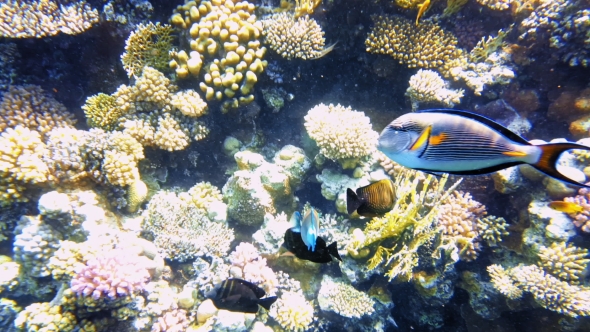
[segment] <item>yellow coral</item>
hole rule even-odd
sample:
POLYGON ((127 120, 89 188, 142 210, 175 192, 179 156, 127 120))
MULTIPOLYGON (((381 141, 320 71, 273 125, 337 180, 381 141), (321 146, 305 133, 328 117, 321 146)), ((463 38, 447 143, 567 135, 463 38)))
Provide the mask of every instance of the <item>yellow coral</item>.
POLYGON ((165 24, 161 26, 159 22, 155 24, 151 22, 146 25, 140 23, 135 30, 130 35, 126 41, 125 52, 121 56, 122 63, 129 77, 139 77, 144 67, 147 66, 153 67, 159 70, 164 70, 168 68, 169 52, 172 48, 172 26, 165 24))
POLYGON ((55 35, 61 32, 68 34, 78 34, 88 29, 95 23, 99 22, 99 16, 97 11, 93 9, 84 1, 52 0, 37 0, 31 1, 13 0, 4 1, 0 6, 0 37, 17 38, 40 38, 55 35))
POLYGON ((498 10, 500 11, 509 9, 511 4, 512 4, 513 0, 477 0, 477 2, 481 5, 485 6, 493 10, 498 10))
POLYGON ((22 331, 56 331, 65 332, 74 331, 77 323, 76 316, 71 312, 63 310, 61 305, 53 305, 47 301, 43 303, 34 303, 28 306, 21 312, 17 316, 14 323, 16 328, 22 331))
POLYGON ((162 73, 151 67, 145 67, 142 72, 142 75, 138 78, 133 86, 121 85, 113 95, 119 108, 125 113, 131 113, 137 111, 150 111, 163 108, 169 104, 173 94, 178 88, 176 85, 172 84, 168 78, 162 73))
POLYGON ((553 242, 550 247, 542 246, 539 251, 538 256, 543 269, 561 280, 574 284, 579 283, 587 269, 590 259, 587 258, 589 250, 577 247, 570 243, 560 242, 553 242))
POLYGON ((338 105, 329 104, 331 105, 319 104, 308 111, 305 117, 305 127, 309 136, 316 142, 322 154, 328 158, 340 162, 343 166, 348 165, 355 167, 358 160, 375 152, 378 135, 372 128, 370 120, 363 112, 354 111, 349 107, 338 105))
POLYGON ((127 191, 127 211, 131 213, 136 213, 142 203, 145 202, 148 196, 148 188, 146 184, 141 179, 137 178, 129 185, 127 191))
POLYGON ((490 276, 494 288, 504 295, 510 299, 517 299, 522 297, 522 290, 517 287, 512 279, 502 266, 494 264, 487 267, 487 270, 490 276))
POLYGON ((82 107, 85 113, 87 124, 91 127, 96 127, 109 131, 116 129, 119 120, 124 114, 123 110, 118 107, 116 102, 116 98, 110 95, 100 93, 98 94, 87 98, 86 103, 82 107))
POLYGON ((215 186, 208 182, 200 182, 195 185, 188 190, 186 199, 191 202, 195 206, 199 209, 203 210, 207 210, 211 203, 216 202, 223 202, 223 196, 220 190, 215 186))
POLYGON ((306 331, 314 320, 314 310, 312 305, 306 300, 302 294, 293 292, 284 292, 281 296, 271 308, 270 315, 273 318, 287 331, 300 332, 306 331))
POLYGON ((295 0, 296 3, 294 11, 295 13, 295 18, 298 18, 304 15, 312 15, 315 9, 322 1, 323 0, 295 0))
POLYGON ((423 68, 437 68, 443 66, 444 63, 456 58, 460 55, 460 50, 456 47, 457 41, 456 37, 451 33, 444 30, 437 24, 429 22, 424 22, 416 27, 412 21, 399 16, 373 16, 374 25, 365 42, 367 52, 381 54, 387 54, 398 60, 401 64, 405 64, 410 68, 420 67, 423 68))
POLYGON ((44 137, 49 131, 55 128, 69 127, 73 127, 76 122, 73 115, 60 103, 46 94, 41 87, 32 85, 26 86, 11 86, 8 92, 3 95, 3 99, 0 105, 0 133, 7 128, 13 128, 19 125, 38 132, 44 137))
POLYGON ((184 115, 190 117, 199 117, 207 113, 207 109, 208 107, 206 103, 196 91, 192 90, 186 90, 177 93, 173 95, 170 101, 170 105, 177 109, 184 115))
POLYGON ((324 310, 333 311, 342 316, 350 318, 359 318, 365 315, 371 315, 374 311, 374 307, 375 301, 369 297, 366 293, 357 290, 351 285, 333 279, 327 275, 325 275, 322 280, 321 286, 318 295, 318 300, 320 307, 324 310))
POLYGON ((224 101, 222 105, 222 111, 226 112, 231 108, 235 108, 242 104, 250 103, 255 98, 252 89, 266 66, 266 61, 262 61, 266 51, 260 42, 262 23, 254 16, 255 5, 244 1, 226 0, 197 1, 189 0, 183 6, 178 6, 170 20, 173 25, 183 30, 189 41, 190 51, 186 50, 171 53, 173 58, 170 64, 179 78, 185 78, 190 75, 200 77, 200 87, 207 100, 213 100, 224 101))
POLYGON ((138 175, 137 164, 134 158, 127 154, 116 151, 108 150, 104 152, 104 157, 102 169, 109 183, 119 186, 126 186, 133 183, 138 175))

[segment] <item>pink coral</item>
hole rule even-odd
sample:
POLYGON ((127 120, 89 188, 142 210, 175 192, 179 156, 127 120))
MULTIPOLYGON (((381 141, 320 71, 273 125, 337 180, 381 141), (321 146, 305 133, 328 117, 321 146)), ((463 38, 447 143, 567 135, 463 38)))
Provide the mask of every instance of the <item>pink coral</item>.
POLYGON ((113 299, 127 296, 137 291, 143 290, 150 276, 146 268, 137 257, 129 254, 121 250, 112 250, 87 261, 86 265, 76 269, 76 274, 71 282, 71 289, 79 296, 92 296, 93 299, 97 300, 104 296, 113 299))
POLYGON ((567 197, 563 200, 566 202, 570 202, 575 203, 579 205, 585 209, 581 213, 573 214, 569 214, 573 219, 573 223, 583 231, 583 232, 590 233, 590 190, 586 188, 581 188, 578 193, 579 195, 572 197, 567 197))
POLYGON ((272 269, 268 266, 265 258, 261 257, 256 247, 249 243, 240 243, 230 255, 230 261, 233 267, 241 269, 242 276, 236 276, 259 285, 261 287, 268 293, 273 294, 278 283, 277 278, 272 269))

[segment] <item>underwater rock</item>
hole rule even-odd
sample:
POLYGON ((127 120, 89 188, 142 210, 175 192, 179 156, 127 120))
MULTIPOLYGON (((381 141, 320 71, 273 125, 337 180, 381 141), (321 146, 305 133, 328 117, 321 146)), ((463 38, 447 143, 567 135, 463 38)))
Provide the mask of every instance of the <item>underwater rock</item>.
POLYGON ((494 182, 494 186, 497 191, 503 194, 507 194, 512 193, 518 190, 524 183, 519 170, 519 167, 512 167, 503 169, 493 173, 491 176, 494 182))
POLYGON ((552 209, 548 206, 547 202, 535 200, 529 204, 528 211, 529 220, 531 225, 523 233, 522 237, 524 245, 526 249, 526 254, 536 259, 536 252, 542 246, 546 247, 550 245, 551 240, 563 241, 567 241, 576 234, 574 225, 566 214, 552 209))

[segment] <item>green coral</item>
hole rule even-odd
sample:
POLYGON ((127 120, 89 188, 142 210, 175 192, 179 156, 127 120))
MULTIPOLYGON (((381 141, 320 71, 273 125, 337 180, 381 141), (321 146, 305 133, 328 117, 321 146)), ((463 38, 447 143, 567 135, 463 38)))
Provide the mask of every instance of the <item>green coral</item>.
POLYGON ((117 106, 116 97, 102 93, 98 94, 87 98, 86 103, 82 108, 84 110, 87 122, 90 127, 95 127, 100 128, 106 131, 111 131, 116 129, 119 120, 125 113, 121 108, 117 106))
POLYGON ((392 210, 382 217, 372 219, 366 226, 364 232, 364 241, 358 241, 353 249, 357 251, 365 246, 374 250, 374 255, 367 261, 368 269, 372 270, 382 265, 387 270, 386 275, 391 280, 399 276, 404 280, 411 280, 413 276, 413 270, 418 264, 419 258, 418 251, 424 244, 431 243, 439 232, 435 222, 439 207, 460 182, 456 183, 445 191, 444 187, 448 177, 443 175, 437 182, 430 174, 422 181, 412 171, 405 171, 395 179, 395 186, 398 198, 392 210))
POLYGON ((148 25, 140 24, 136 30, 132 32, 126 42, 125 51, 121 57, 124 69, 127 71, 129 77, 140 77, 145 66, 150 66, 162 71, 168 69, 169 51, 172 50, 172 27, 166 24, 162 25, 159 23, 154 24, 150 22, 148 25))

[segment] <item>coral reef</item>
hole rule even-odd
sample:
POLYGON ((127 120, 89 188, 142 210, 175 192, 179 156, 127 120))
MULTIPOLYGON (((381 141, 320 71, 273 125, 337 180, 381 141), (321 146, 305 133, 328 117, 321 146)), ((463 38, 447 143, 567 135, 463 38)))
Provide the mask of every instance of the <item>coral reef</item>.
POLYGON ((267 63, 263 60, 266 50, 261 44, 262 23, 256 19, 254 13, 255 5, 247 2, 212 0, 214 1, 187 1, 184 5, 178 6, 170 20, 171 24, 180 29, 190 42, 190 50, 183 50, 172 53, 173 59, 170 63, 179 78, 185 78, 190 75, 199 77, 201 90, 205 95, 207 100, 213 100, 224 101, 221 108, 224 113, 233 108, 252 102, 254 98, 253 89, 267 63))
POLYGON ((579 205, 585 209, 581 212, 574 215, 570 215, 573 219, 575 226, 580 228, 583 232, 590 233, 590 205, 589 201, 590 197, 590 189, 582 188, 578 191, 578 195, 574 197, 565 197, 563 201, 574 203, 579 205))
POLYGON ((374 311, 374 300, 364 293, 357 290, 353 287, 340 281, 332 279, 329 275, 324 275, 318 295, 318 302, 321 309, 325 311, 332 311, 344 317, 353 318, 359 318, 364 315, 371 315, 374 311))
POLYGON ((406 96, 410 97, 413 111, 419 108, 420 103, 431 103, 440 104, 446 107, 452 107, 456 104, 460 103, 464 91, 461 89, 457 90, 449 89, 447 82, 445 82, 439 74, 431 70, 420 70, 410 78, 408 89, 406 91, 406 96))
POLYGON ((319 24, 312 18, 306 16, 295 19, 294 15, 289 13, 278 13, 265 18, 262 22, 264 28, 263 30, 264 42, 269 45, 270 49, 288 60, 295 58, 299 58, 304 60, 320 58, 326 54, 325 49, 325 44, 324 33, 319 24))
POLYGON ((160 70, 164 70, 168 68, 169 57, 168 53, 172 48, 172 26, 165 24, 161 26, 159 22, 155 24, 151 22, 147 24, 139 24, 134 32, 132 32, 126 41, 125 51, 121 56, 121 60, 126 71, 129 77, 140 77, 144 67, 148 66, 160 70))
POLYGON ((360 158, 370 155, 376 150, 376 146, 378 134, 372 128, 370 120, 363 112, 354 111, 349 107, 338 105, 329 104, 331 105, 319 104, 309 110, 305 118, 305 127, 308 134, 317 144, 321 154, 328 158, 339 162, 345 168, 354 168, 360 158))
POLYGON ((538 255, 541 267, 547 272, 563 281, 569 282, 571 284, 578 284, 584 277, 589 262, 587 249, 579 248, 570 243, 566 244, 565 242, 553 242, 550 247, 541 247, 538 255))
POLYGON ((299 332, 306 331, 310 326, 314 319, 314 308, 305 298, 302 294, 294 292, 284 292, 274 305, 271 308, 269 315, 279 323, 282 328, 289 331, 299 332))
POLYGON ((261 257, 256 247, 249 243, 241 242, 229 256, 229 261, 231 262, 230 273, 231 277, 240 278, 256 284, 265 290, 266 294, 272 295, 275 294, 278 281, 272 269, 268 266, 265 258, 261 257))
POLYGON ((71 34, 72 35, 81 33, 88 29, 95 23, 99 22, 99 16, 97 10, 91 8, 89 4, 84 1, 56 0, 37 0, 29 2, 18 0, 10 0, 0 5, 0 37, 17 38, 39 38, 55 35, 59 33, 71 34))

